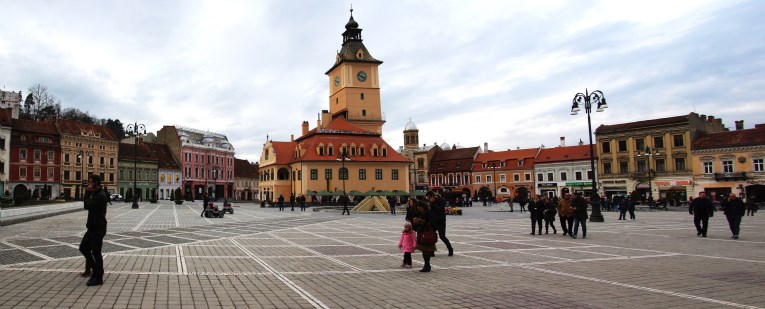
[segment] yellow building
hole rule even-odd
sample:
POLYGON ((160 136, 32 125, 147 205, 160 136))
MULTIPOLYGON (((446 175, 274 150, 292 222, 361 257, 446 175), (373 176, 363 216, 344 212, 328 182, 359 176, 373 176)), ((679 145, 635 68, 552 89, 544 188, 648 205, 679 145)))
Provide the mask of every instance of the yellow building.
POLYGON ((362 42, 361 30, 351 14, 344 33, 342 48, 337 54, 333 66, 325 73, 329 78, 329 110, 322 111, 317 127, 311 130, 307 121, 302 122, 301 136, 288 142, 266 140, 259 162, 259 191, 261 200, 275 201, 281 194, 287 202, 290 196, 320 191, 341 192, 360 191, 410 191, 409 176, 410 160, 399 154, 382 139, 382 125, 386 122, 382 117, 378 66, 383 62, 373 58, 362 42))
POLYGON ((686 115, 611 125, 601 125, 595 131, 597 143, 598 173, 599 188, 605 196, 626 195, 636 191, 642 201, 649 197, 666 199, 670 205, 679 204, 686 200, 694 191, 693 171, 691 161, 691 144, 698 132, 719 132, 724 130, 721 120, 710 116, 690 113, 686 115))
POLYGON ((82 186, 90 175, 97 174, 102 178, 103 184, 112 193, 116 188, 117 180, 115 176, 117 172, 118 150, 118 140, 108 128, 99 125, 83 123, 77 121, 60 119, 55 122, 61 136, 62 166, 62 195, 80 199, 83 194, 82 186))
POLYGON ((706 192, 709 197, 724 198, 731 193, 735 193, 741 197, 751 198, 758 202, 765 202, 765 170, 764 166, 765 154, 765 124, 760 124, 751 129, 743 129, 743 122, 736 122, 737 130, 699 135, 693 143, 692 157, 694 169, 695 193, 706 192))

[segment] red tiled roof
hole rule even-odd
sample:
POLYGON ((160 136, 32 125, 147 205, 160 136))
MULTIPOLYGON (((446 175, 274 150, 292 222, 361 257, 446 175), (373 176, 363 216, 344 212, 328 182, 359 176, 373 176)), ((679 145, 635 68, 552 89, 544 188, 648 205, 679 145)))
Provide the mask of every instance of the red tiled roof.
POLYGON ((161 169, 180 170, 181 168, 174 158, 170 149, 168 145, 159 143, 143 143, 149 148, 154 158, 158 159, 158 167, 161 169))
POLYGON ((136 147, 134 144, 126 143, 119 143, 118 148, 118 157, 122 160, 129 161, 133 161, 135 157, 136 161, 158 161, 149 148, 145 143, 139 143, 137 151, 136 152, 136 147))
POLYGON ((276 142, 272 141, 271 144, 274 150, 273 156, 276 158, 275 164, 284 165, 288 164, 292 161, 293 157, 293 153, 297 144, 296 142, 276 142))
POLYGON ((428 172, 430 174, 448 173, 461 172, 468 172, 472 170, 474 160, 478 153, 479 147, 469 147, 467 148, 461 148, 436 151, 431 161, 428 172))
POLYGON ((578 145, 576 146, 571 146, 542 149, 536 160, 536 163, 543 163, 562 162, 573 161, 590 160, 590 149, 589 145, 578 145))
POLYGON ((533 168, 535 161, 535 157, 540 150, 537 148, 527 148, 529 149, 524 149, 501 151, 496 152, 482 153, 477 156, 473 169, 475 171, 490 171, 494 170, 491 166, 489 162, 501 162, 505 165, 496 168, 496 170, 504 171, 513 170, 528 170, 533 168), (487 162, 487 166, 485 169, 482 165, 487 162), (519 161, 523 160, 523 164, 519 166, 519 161))
POLYGON ((765 145, 765 127, 754 127, 756 128, 749 129, 730 131, 711 133, 699 133, 692 146, 692 149, 712 149, 745 146, 765 145))
POLYGON ((634 130, 634 129, 651 127, 664 126, 678 124, 688 123, 690 115, 694 113, 691 113, 687 115, 676 116, 664 118, 659 118, 626 123, 617 124, 613 125, 601 125, 595 129, 595 134, 599 134, 629 130, 634 130))
POLYGON ((311 129, 308 133, 294 140, 298 142, 311 137, 318 134, 350 134, 359 135, 382 136, 378 133, 369 131, 362 128, 356 126, 348 122, 343 116, 339 116, 330 122, 326 127, 322 128, 317 128, 311 129))
POLYGON ((251 163, 247 160, 243 159, 235 159, 234 177, 249 178, 258 178, 258 163, 251 163))
POLYGON ((56 136, 59 136, 59 133, 54 123, 50 122, 29 120, 23 119, 12 119, 12 129, 15 131, 31 132, 56 136))
POLYGON ((83 131, 92 131, 96 133, 99 133, 102 139, 112 141, 117 141, 117 139, 111 131, 107 128, 103 126, 94 124, 89 124, 77 121, 65 119, 56 119, 56 124, 61 134, 67 134, 80 136, 83 131))

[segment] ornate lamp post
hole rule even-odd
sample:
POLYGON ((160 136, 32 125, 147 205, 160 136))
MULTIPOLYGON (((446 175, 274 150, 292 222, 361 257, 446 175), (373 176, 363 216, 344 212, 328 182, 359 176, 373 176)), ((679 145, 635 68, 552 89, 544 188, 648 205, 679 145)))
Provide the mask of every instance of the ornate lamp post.
POLYGON ((492 195, 494 199, 494 202, 496 202, 497 189, 496 184, 496 175, 497 161, 491 161, 491 167, 493 171, 493 175, 492 179, 493 183, 493 190, 492 195))
POLYGON ((592 184, 590 201, 592 206, 592 212, 590 218, 590 222, 604 222, 604 219, 601 213, 600 206, 600 198, 598 194, 596 172, 594 160, 594 151, 592 138, 591 121, 591 116, 590 118, 592 104, 596 104, 597 106, 596 112, 602 112, 608 107, 603 94, 599 89, 590 93, 586 89, 585 94, 577 93, 573 99, 571 111, 571 115, 576 115, 580 110, 580 104, 583 104, 587 115, 589 137, 590 159, 592 176, 591 184, 592 184))
POLYGON ((653 204, 652 191, 652 177, 651 160, 655 160, 655 156, 661 155, 660 154, 657 149, 653 147, 646 147, 643 153, 639 153, 635 156, 640 157, 647 157, 648 173, 648 180, 649 188, 648 199, 648 203, 653 204))
POLYGON ((345 182, 347 178, 348 180, 348 172, 344 165, 344 164, 346 160, 350 161, 350 158, 349 158, 345 148, 343 148, 342 152, 338 158, 337 159, 337 160, 342 162, 342 166, 340 170, 339 171, 339 177, 342 181, 343 193, 344 198, 346 198, 346 191, 345 182))
POLYGON ((133 196, 133 200, 131 208, 136 209, 140 208, 137 201, 139 197, 137 194, 137 156, 138 140, 140 136, 146 134, 146 129, 145 125, 136 123, 132 124, 128 124, 126 128, 126 133, 133 135, 135 139, 134 148, 134 173, 133 196))

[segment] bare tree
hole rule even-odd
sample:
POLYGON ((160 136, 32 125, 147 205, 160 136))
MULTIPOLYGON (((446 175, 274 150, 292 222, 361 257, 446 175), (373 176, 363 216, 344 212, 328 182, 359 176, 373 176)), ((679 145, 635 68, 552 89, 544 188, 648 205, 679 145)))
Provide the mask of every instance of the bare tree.
POLYGON ((58 118, 61 112, 61 100, 49 92, 47 86, 37 83, 28 88, 29 94, 25 102, 26 107, 25 108, 27 113, 31 119, 39 119, 48 118, 53 119, 58 118))

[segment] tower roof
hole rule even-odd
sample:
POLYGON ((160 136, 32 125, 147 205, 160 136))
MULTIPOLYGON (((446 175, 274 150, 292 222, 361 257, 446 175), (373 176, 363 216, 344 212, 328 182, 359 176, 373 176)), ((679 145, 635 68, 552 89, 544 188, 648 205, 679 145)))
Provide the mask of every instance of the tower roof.
POLYGON ((418 130, 415 123, 411 121, 411 119, 406 123, 404 131, 416 131, 418 130))
POLYGON ((336 54, 336 63, 324 74, 328 74, 335 68, 345 61, 362 62, 368 62, 380 64, 384 62, 373 58, 362 42, 361 32, 364 29, 358 28, 358 24, 352 16, 353 9, 351 7, 351 15, 349 20, 345 26, 346 30, 342 33, 343 39, 342 49, 336 54))

